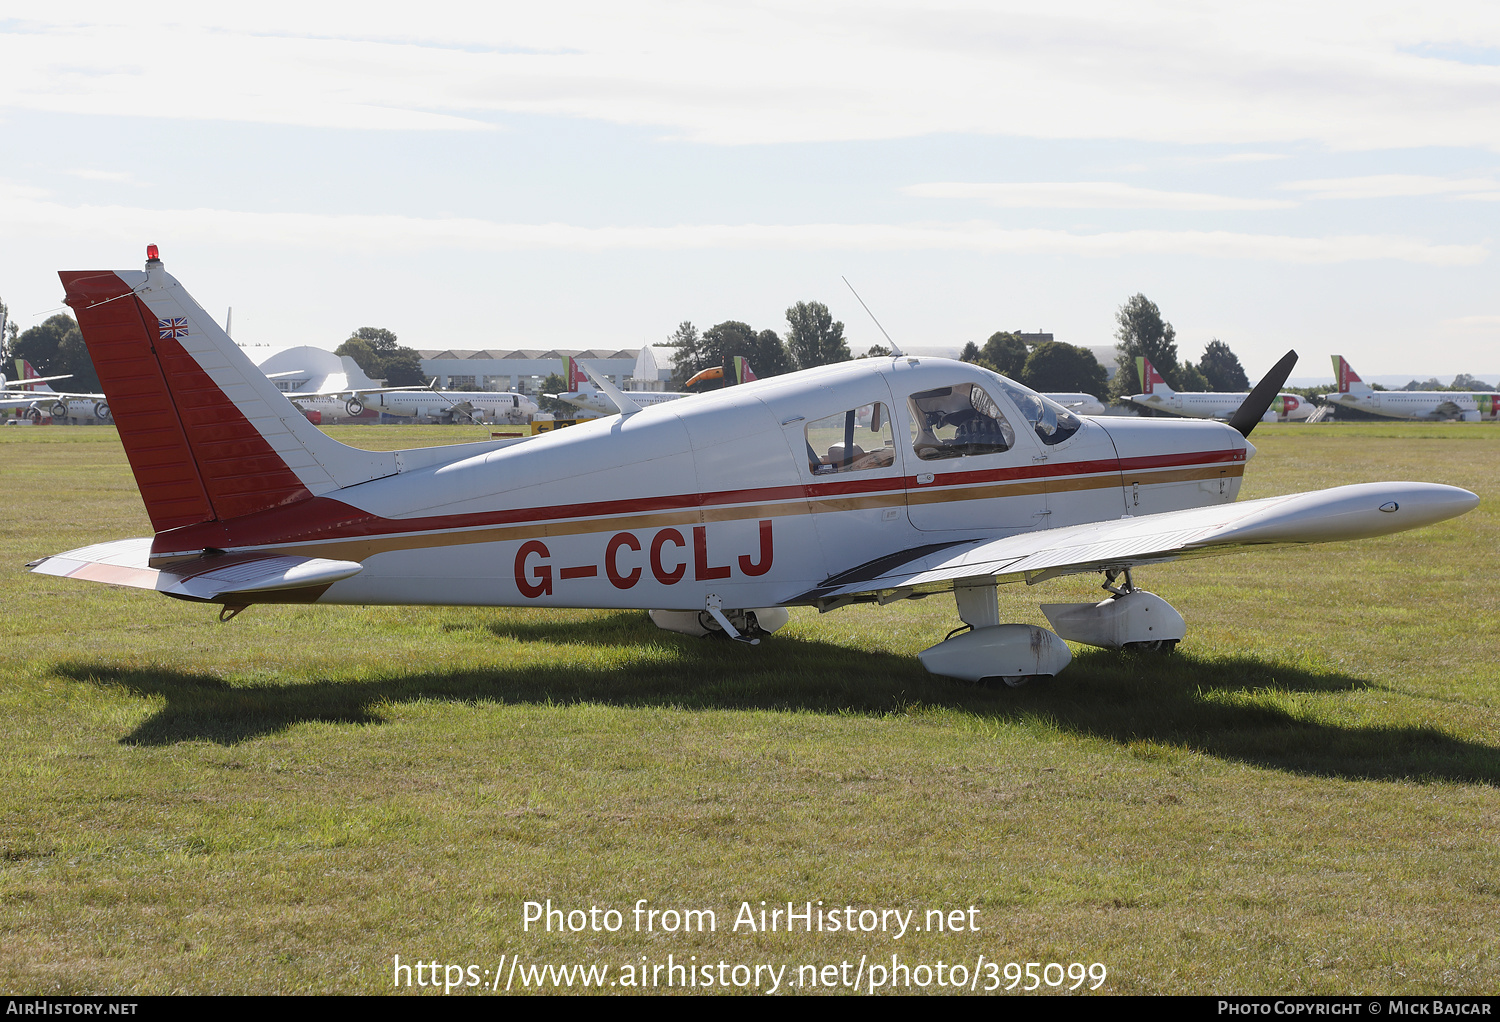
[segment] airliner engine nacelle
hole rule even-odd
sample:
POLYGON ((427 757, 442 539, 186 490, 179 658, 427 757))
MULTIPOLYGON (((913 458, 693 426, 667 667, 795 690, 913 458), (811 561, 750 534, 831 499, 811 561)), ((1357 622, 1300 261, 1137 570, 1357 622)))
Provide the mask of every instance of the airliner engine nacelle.
POLYGON ((365 408, 362 402, 355 398, 351 398, 344 403, 346 411, 350 417, 357 417, 363 413, 365 408))
POLYGON ((104 401, 97 401, 94 406, 94 411, 96 419, 103 421, 111 421, 111 415, 108 403, 104 401))
POLYGON ((68 413, 68 409, 66 403, 62 401, 54 401, 48 410, 48 414, 55 419, 65 419, 68 413))

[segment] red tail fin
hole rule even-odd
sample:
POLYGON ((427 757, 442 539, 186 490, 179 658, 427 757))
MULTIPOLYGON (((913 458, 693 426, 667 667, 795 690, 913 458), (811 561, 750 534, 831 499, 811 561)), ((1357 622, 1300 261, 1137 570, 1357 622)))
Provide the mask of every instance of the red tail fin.
POLYGON ((197 523, 233 518, 286 505, 396 471, 393 456, 354 450, 325 436, 303 418, 154 258, 143 273, 123 271, 70 271, 59 273, 113 414, 153 526, 158 533, 197 523))
POLYGON ((60 275, 117 424, 153 526, 158 532, 193 523, 232 517, 310 497, 309 491, 175 338, 189 329, 185 324, 164 326, 116 272, 64 272, 60 275))

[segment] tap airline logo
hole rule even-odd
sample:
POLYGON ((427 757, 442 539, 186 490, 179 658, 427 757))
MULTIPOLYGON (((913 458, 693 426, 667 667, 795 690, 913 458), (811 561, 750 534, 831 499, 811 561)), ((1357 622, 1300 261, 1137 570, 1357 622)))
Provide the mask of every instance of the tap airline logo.
POLYGON ((1361 378, 1354 372, 1347 361, 1341 356, 1333 356, 1339 393, 1346 394, 1350 392, 1350 384, 1362 382, 1361 378))
POLYGON ((750 382, 757 379, 750 366, 747 359, 742 356, 734 356, 734 362, 737 381, 741 384, 750 382))
POLYGON ((1142 393, 1149 395, 1154 393, 1155 384, 1165 384, 1165 380, 1148 360, 1142 356, 1136 358, 1138 372, 1142 383, 1142 393))
POLYGON ((188 335, 187 318, 177 317, 178 318, 158 319, 159 339, 180 338, 188 335))
POLYGON ((571 357, 565 357, 565 370, 567 377, 567 391, 576 392, 587 379, 587 375, 579 365, 576 360, 571 357))

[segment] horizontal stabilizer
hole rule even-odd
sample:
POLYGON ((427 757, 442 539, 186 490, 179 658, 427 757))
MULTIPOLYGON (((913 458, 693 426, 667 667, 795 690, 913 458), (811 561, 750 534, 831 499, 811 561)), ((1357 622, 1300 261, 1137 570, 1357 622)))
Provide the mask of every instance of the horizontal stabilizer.
MULTIPOLYGON (((206 555, 157 568, 149 567, 151 539, 142 538, 118 541, 82 548, 36 561, 28 566, 36 573, 153 590, 169 595, 204 601, 217 601, 237 596, 251 597, 288 590, 303 590, 326 586, 359 573, 363 566, 355 562, 285 555, 253 554, 206 555)), ((308 600, 316 598, 316 594, 306 593, 308 600)))
POLYGON ((1224 552, 1247 545, 1310 543, 1367 538, 1421 527, 1461 515, 1478 505, 1478 496, 1461 488, 1437 484, 1394 482, 1350 485, 1306 493, 1032 532, 1001 539, 914 550, 911 558, 869 573, 855 569, 840 574, 860 579, 846 582, 838 575, 809 592, 785 600, 790 604, 902 590, 939 591, 962 579, 993 578, 999 581, 1037 581, 1055 576, 1121 568, 1199 553, 1224 552))

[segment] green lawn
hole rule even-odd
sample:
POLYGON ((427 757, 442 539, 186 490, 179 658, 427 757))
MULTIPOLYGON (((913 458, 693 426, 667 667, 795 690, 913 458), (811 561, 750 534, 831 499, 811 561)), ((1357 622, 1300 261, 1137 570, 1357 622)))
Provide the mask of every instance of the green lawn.
MULTIPOLYGON (((1260 426, 1244 497, 1385 478, 1462 484, 1484 499, 1476 512, 1428 530, 1359 543, 1246 553, 1140 570, 1135 579, 1183 611, 1189 636, 1172 657, 1125 656, 1078 648, 1073 666, 1052 682, 1011 691, 968 688, 924 674, 914 656, 958 624, 951 598, 794 616, 790 626, 755 649, 658 632, 637 612, 259 606, 222 625, 209 607, 23 572, 28 559, 150 530, 113 429, 80 427, 0 429, 7 507, 0 515, 1 636, 7 664, 0 699, 0 989, 13 993, 392 992, 394 959, 503 970, 512 962, 642 968, 675 963, 787 967, 784 991, 804 968, 850 962, 977 968, 985 963, 1104 963, 1103 993, 1493 993, 1500 985, 1500 596, 1489 572, 1500 544, 1500 429, 1482 425, 1260 426), (977 932, 763 933, 731 928, 740 907, 822 901, 829 910, 976 910, 977 932), (619 909, 619 932, 524 932, 523 902, 549 900, 562 909, 619 909), (716 932, 635 932, 631 910, 641 898, 653 909, 714 909, 716 932)), ((1003 619, 1044 624, 1038 603, 1092 598, 1097 578, 1001 588, 1003 619)), ((483 438, 475 428, 404 426, 330 429, 345 442, 385 448, 483 438)))

